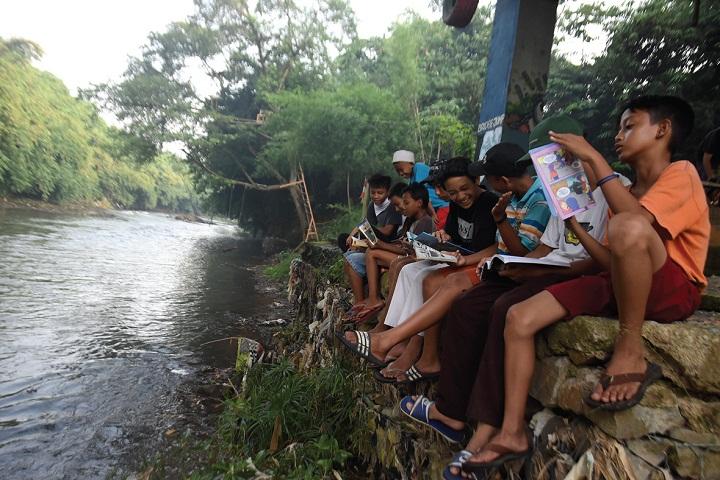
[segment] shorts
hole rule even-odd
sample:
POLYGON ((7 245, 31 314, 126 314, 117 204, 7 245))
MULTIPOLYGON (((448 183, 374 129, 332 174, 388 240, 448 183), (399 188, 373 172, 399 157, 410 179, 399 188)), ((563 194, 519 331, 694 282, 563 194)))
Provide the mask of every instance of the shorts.
POLYGON ((441 270, 439 274, 446 277, 454 273, 463 272, 474 286, 480 283, 480 279, 476 273, 477 268, 477 264, 463 266, 461 267, 453 266, 450 263, 450 268, 446 268, 441 270))
POLYGON ((449 212, 449 206, 445 206, 447 207, 442 207, 435 209, 436 216, 437 218, 435 224, 436 230, 444 229, 447 219, 449 212))
MULTIPOLYGON (((687 319, 700 305, 700 291, 696 284, 692 283, 678 264, 668 257, 665 263, 652 277, 652 283, 646 306, 645 319, 665 323, 687 319)), ((598 275, 582 277, 550 286, 546 290, 569 312, 567 318, 571 318, 579 315, 616 316, 618 311, 609 272, 603 272, 598 275)))
POLYGON ((343 255, 345 259, 352 268, 360 277, 364 278, 367 276, 366 271, 365 257, 365 253, 352 250, 347 250, 343 255))

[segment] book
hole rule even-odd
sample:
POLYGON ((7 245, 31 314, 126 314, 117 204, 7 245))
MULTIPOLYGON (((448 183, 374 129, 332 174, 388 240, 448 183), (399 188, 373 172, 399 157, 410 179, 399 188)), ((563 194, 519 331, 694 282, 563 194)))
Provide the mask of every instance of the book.
POLYGON ((367 248, 369 247, 367 241, 365 240, 354 237, 350 237, 351 239, 351 247, 356 248, 367 248))
POLYGON ((464 255, 470 255, 476 252, 455 244, 451 242, 441 242, 434 236, 425 232, 415 235, 408 231, 408 237, 410 240, 414 240, 441 251, 457 251, 464 255), (413 238, 409 237, 413 234, 413 238))
POLYGON ((498 278, 497 273, 503 265, 508 265, 512 264, 525 265, 550 266, 555 267, 570 267, 570 261, 560 259, 552 260, 547 260, 544 258, 530 258, 510 255, 496 254, 485 261, 482 267, 480 278, 485 280, 491 278, 498 278))
POLYGON ((455 256, 444 253, 435 249, 416 240, 413 240, 412 243, 416 258, 419 260, 428 260, 436 262, 457 263, 457 259, 455 256))
POLYGON ((569 161, 565 158, 565 153, 561 146, 556 143, 551 143, 529 151, 534 167, 543 186, 546 199, 553 215, 565 219, 587 210, 595 204, 591 192, 590 184, 580 161, 576 159, 569 161))
POLYGON ((367 219, 365 219, 358 225, 358 229, 361 233, 366 239, 370 246, 377 245, 378 239, 371 225, 367 219))

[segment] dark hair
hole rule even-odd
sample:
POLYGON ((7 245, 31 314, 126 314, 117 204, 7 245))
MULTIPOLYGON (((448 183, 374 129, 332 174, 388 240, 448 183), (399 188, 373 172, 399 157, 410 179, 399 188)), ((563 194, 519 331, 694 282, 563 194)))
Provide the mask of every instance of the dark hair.
POLYGON ((368 179, 368 184, 370 188, 383 188, 389 190, 392 182, 391 177, 377 173, 373 175, 368 179))
POLYGON ((398 182, 392 186, 393 187, 389 189, 388 198, 391 198, 397 196, 397 197, 401 197, 404 191, 407 186, 407 184, 403 182, 398 182))
POLYGON ((669 119, 671 123, 672 133, 670 140, 669 146, 671 153, 674 153, 677 149, 685 140, 693 129, 695 116, 694 112, 690 104, 680 97, 667 95, 644 95, 632 99, 621 106, 618 124, 623 112, 627 110, 634 111, 644 111, 648 113, 652 123, 657 123, 662 120, 669 119))
POLYGON ((440 181, 443 187, 449 178, 466 176, 474 182, 476 177, 469 174, 468 167, 470 164, 470 160, 465 157, 452 157, 445 163, 440 181))
POLYGON ((429 194, 427 188, 423 185, 419 183, 414 182, 407 186, 402 192, 402 194, 408 193, 412 199, 417 200, 421 200, 423 209, 427 209, 429 202, 429 194))

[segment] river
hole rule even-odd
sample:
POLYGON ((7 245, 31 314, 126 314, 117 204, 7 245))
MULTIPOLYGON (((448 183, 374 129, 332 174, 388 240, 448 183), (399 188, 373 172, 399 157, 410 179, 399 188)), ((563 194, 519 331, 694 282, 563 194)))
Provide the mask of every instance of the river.
POLYGON ((232 365, 234 351, 229 342, 206 343, 238 334, 252 336, 252 328, 242 321, 268 309, 274 300, 257 288, 252 266, 259 262, 257 244, 240 238, 238 229, 231 225, 208 225, 182 222, 161 214, 138 212, 115 212, 100 216, 45 214, 30 210, 0 209, 0 470, 2 479, 103 478, 122 475, 143 456, 151 456, 158 439, 184 413, 180 387, 192 382, 207 366, 222 367, 232 365))

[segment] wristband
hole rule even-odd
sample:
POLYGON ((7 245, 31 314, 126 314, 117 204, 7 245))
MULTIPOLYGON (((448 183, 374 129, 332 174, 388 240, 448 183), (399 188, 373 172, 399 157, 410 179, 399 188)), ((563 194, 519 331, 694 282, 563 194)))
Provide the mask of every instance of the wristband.
POLYGON ((495 220, 496 225, 499 225, 507 220, 508 218, 507 214, 506 214, 499 220, 495 220))
POLYGON ((615 173, 613 173, 597 181, 597 187, 601 187, 604 184, 614 179, 619 178, 619 174, 615 173))

